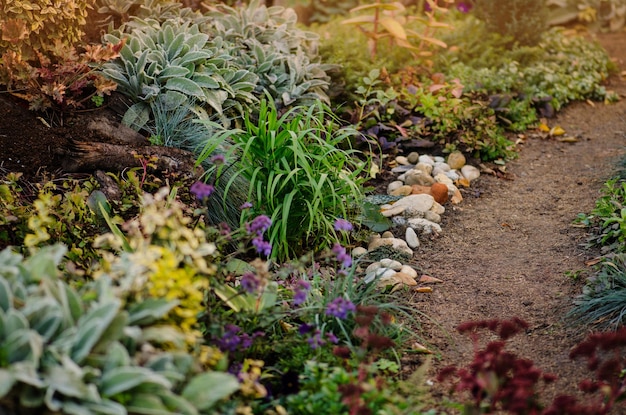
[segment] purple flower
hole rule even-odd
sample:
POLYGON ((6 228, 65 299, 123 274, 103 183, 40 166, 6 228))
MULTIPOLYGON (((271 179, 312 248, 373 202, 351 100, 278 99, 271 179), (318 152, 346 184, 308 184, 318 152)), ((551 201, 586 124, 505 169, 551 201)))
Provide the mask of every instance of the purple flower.
POLYGON ((312 325, 304 323, 305 324, 300 325, 298 329, 299 334, 303 335, 308 333, 312 331, 315 327, 316 326, 312 325))
POLYGON ((272 221, 268 216, 264 215, 260 215, 255 217, 252 221, 246 224, 246 233, 251 234, 262 235, 271 225, 272 221))
POLYGON ((243 203, 240 207, 240 210, 243 210, 252 208, 252 206, 253 206, 251 202, 247 202, 243 203))
POLYGON ((323 340, 321 333, 322 332, 319 329, 315 330, 312 336, 307 339, 307 341, 311 347, 312 349, 316 349, 321 346, 325 345, 325 340, 323 340))
POLYGON ((198 199, 202 200, 209 197, 214 191, 214 186, 207 184, 203 182, 195 182, 190 188, 190 192, 194 194, 198 199))
POLYGON ((294 292, 293 297, 293 303, 296 307, 302 304, 306 301, 308 294, 309 289, 310 291, 311 286, 309 282, 304 280, 298 280, 297 284, 293 291, 294 292))
POLYGON ((253 293, 257 291, 261 285, 261 281, 259 277, 255 274, 251 272, 246 272, 241 276, 240 283, 243 290, 249 293, 253 293))
POLYGON ((220 235, 225 236, 229 236, 231 232, 230 226, 225 222, 220 222, 218 226, 220 235))
POLYGON ((225 162, 225 156, 222 154, 215 154, 210 158, 210 162, 216 165, 224 164, 225 162))
POLYGON ((349 268, 352 264, 352 260, 351 256, 347 253, 345 248, 340 244, 339 243, 335 243, 332 249, 332 251, 336 256, 337 261, 341 263, 343 268, 349 268))
POLYGON ((225 352, 229 351, 234 352, 238 350, 246 349, 252 346, 254 339, 265 334, 262 332, 255 332, 251 337, 248 333, 238 334, 242 331, 238 325, 228 324, 223 328, 225 329, 222 337, 216 340, 216 344, 221 351, 225 352))
POLYGON ((337 344, 339 341, 337 337, 331 332, 327 332, 326 335, 327 338, 329 342, 333 344, 337 344))
POLYGON ((271 254, 272 248, 270 243, 268 242, 263 240, 262 236, 256 236, 256 237, 252 239, 252 243, 258 253, 264 255, 268 258, 271 254))
POLYGON ((460 2, 457 4, 457 8, 460 12, 464 13, 468 13, 472 8, 471 4, 469 4, 464 2, 460 2))
POLYGON ((342 297, 337 297, 331 302, 327 305, 325 313, 326 315, 335 317, 341 319, 346 319, 349 312, 354 312, 356 309, 355 305, 349 300, 342 297))
POLYGON ((352 231, 353 229, 353 225, 348 221, 344 219, 340 218, 339 218, 335 220, 334 225, 334 229, 337 231, 352 231))

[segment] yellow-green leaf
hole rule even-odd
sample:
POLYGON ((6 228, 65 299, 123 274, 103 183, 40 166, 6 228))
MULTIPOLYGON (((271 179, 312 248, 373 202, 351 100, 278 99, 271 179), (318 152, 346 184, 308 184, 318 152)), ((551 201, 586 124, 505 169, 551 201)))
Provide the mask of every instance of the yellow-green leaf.
POLYGON ((372 16, 359 16, 349 19, 344 20, 340 23, 345 24, 356 24, 373 23, 376 17, 372 16))
POLYGON ((401 24, 395 19, 388 17, 380 19, 380 22, 385 29, 394 37, 397 39, 407 40, 407 36, 405 31, 401 24))
POLYGON ((358 6, 350 10, 351 14, 352 13, 359 11, 374 9, 384 10, 399 11, 404 11, 405 9, 404 4, 397 2, 391 3, 381 3, 369 4, 358 6))

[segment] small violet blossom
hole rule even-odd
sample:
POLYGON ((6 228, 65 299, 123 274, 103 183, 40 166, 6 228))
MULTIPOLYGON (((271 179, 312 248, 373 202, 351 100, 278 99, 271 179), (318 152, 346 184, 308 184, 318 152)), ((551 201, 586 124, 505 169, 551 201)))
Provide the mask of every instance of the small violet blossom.
POLYGON ((321 331, 317 328, 313 333, 313 335, 307 339, 307 341, 312 349, 316 349, 322 346, 326 343, 324 339, 322 337, 321 331))
POLYGON ((190 192, 194 194, 200 201, 207 198, 215 191, 214 186, 204 183, 199 181, 194 183, 190 188, 190 192))
POLYGON ((252 206, 253 206, 251 202, 247 202, 243 203, 240 207, 240 210, 243 210, 252 208, 252 206))
POLYGON ((232 352, 249 348, 252 344, 255 338, 258 337, 263 336, 263 332, 256 332, 251 337, 248 333, 238 334, 242 331, 239 326, 231 324, 225 325, 225 330, 221 338, 217 339, 216 343, 219 349, 224 352, 228 351, 232 352))
POLYGON ((210 158, 210 162, 216 165, 224 164, 225 162, 225 156, 222 154, 216 154, 210 158))
POLYGON ((268 257, 271 255, 272 247, 270 243, 264 240, 263 240, 262 236, 256 236, 256 237, 252 239, 252 244, 255 248, 258 254, 264 255, 264 256, 268 257))
POLYGON ((250 222, 246 223, 246 232, 249 234, 255 234, 259 236, 263 234, 271 225, 272 221, 268 216, 264 215, 260 215, 256 217, 250 222))
POLYGON ((348 221, 344 219, 340 218, 339 218, 335 220, 334 225, 334 229, 337 231, 352 231, 353 229, 353 225, 348 221))
POLYGON ((241 288, 248 293, 255 293, 259 288, 261 284, 260 278, 255 274, 251 272, 247 272, 242 275, 240 280, 241 288))
POLYGON ((327 305, 325 312, 326 315, 334 317, 341 319, 346 319, 349 312, 353 312, 356 310, 356 306, 351 301, 346 299, 342 297, 337 297, 331 302, 327 305))
POLYGON ((332 251, 336 256, 337 261, 341 263, 343 268, 349 268, 352 264, 352 260, 351 256, 347 253, 345 247, 338 243, 335 243, 332 249, 332 251))
POLYGON ((296 285, 296 286, 293 290, 293 303, 296 307, 302 304, 306 301, 308 294, 309 289, 310 291, 311 286, 309 282, 304 280, 299 280, 296 285))

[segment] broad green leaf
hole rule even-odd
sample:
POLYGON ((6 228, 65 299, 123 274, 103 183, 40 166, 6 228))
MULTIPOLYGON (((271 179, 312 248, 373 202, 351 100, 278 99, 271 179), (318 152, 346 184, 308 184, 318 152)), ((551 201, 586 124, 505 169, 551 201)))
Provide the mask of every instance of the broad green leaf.
POLYGON ((0 399, 4 398, 11 390, 16 381, 15 376, 9 370, 5 369, 0 369, 0 399))
POLYGON ((204 92, 200 86, 195 82, 189 79, 185 78, 169 78, 165 85, 165 89, 171 90, 178 91, 186 95, 194 97, 203 100, 205 99, 204 92))
POLYGON ((142 102, 137 102, 127 109, 123 117, 122 122, 125 125, 136 130, 138 130, 142 128, 146 125, 150 118, 150 107, 146 103, 142 102))
POLYGON ((181 66, 171 66, 166 68, 158 74, 159 80, 165 80, 170 78, 181 77, 186 77, 190 72, 189 70, 181 66))
POLYGON ((87 314, 80 318, 78 322, 78 330, 76 336, 76 341, 72 348, 70 355, 74 361, 80 364, 87 356, 91 351, 94 346, 98 343, 102 335, 108 328, 118 313, 120 305, 119 300, 111 300, 95 306, 87 314))
POLYGON ((163 299, 153 298, 149 298, 139 303, 134 304, 128 309, 129 317, 128 325, 147 325, 152 324, 156 321, 163 318, 167 313, 177 305, 177 302, 163 299))
POLYGON ((13 297, 12 290, 8 282, 5 278, 0 278, 0 308, 5 311, 6 311, 13 306, 13 297))
POLYGON ((181 395, 201 411, 209 409, 215 405, 220 400, 228 397, 239 389, 239 383, 236 377, 230 374, 219 372, 207 372, 199 375, 193 378, 184 389, 181 395))
POLYGON ((191 51, 185 54, 178 63, 178 65, 183 66, 190 64, 196 64, 202 61, 204 61, 210 58, 211 54, 205 50, 194 50, 196 51, 191 51))
POLYGON ((118 367, 104 373, 100 381, 99 390, 103 397, 112 397, 120 393, 128 391, 142 384, 153 384, 168 389, 172 387, 171 383, 164 377, 148 369, 141 367, 127 366, 129 367, 118 367))
POLYGON ((82 379, 82 374, 74 372, 75 371, 59 365, 55 365, 50 368, 46 374, 46 382, 49 386, 49 387, 63 395, 70 397, 78 398, 85 397, 89 395, 88 387, 82 379))
POLYGON ((6 356, 7 361, 10 363, 20 362, 26 360, 31 361, 34 363, 38 362, 43 352, 43 340, 39 334, 32 330, 26 329, 21 329, 9 333, 6 339, 2 344, 0 348, 1 352, 0 355, 6 356))

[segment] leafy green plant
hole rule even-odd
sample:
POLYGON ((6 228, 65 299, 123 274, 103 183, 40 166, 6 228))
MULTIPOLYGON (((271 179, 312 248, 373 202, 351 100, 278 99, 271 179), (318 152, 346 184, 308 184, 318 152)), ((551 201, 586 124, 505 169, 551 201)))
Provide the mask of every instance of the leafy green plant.
POLYGON ((608 180, 604 185, 602 196, 596 201, 596 205, 589 215, 582 213, 578 215, 576 222, 587 227, 591 227, 593 235, 590 237, 589 241, 592 246, 601 246, 605 252, 624 252, 626 248, 625 244, 626 240, 626 209, 624 205, 626 201, 626 181, 616 178, 608 180))
POLYGON ((214 407, 218 401, 231 395, 239 389, 239 383, 233 375, 214 371, 201 372, 201 360, 179 347, 164 351, 155 340, 173 339, 180 335, 154 324, 176 304, 168 300, 155 298, 127 308, 116 294, 117 290, 111 279, 104 276, 77 289, 63 279, 73 277, 68 273, 61 275, 59 269, 66 249, 61 245, 53 245, 37 251, 26 259, 8 249, 0 252, 0 342, 3 352, 1 367, 2 377, 0 399, 3 408, 18 414, 26 409, 46 413, 118 414, 155 412, 193 414, 204 413, 214 407))
MULTIPOLYGON (((150 113, 150 103, 158 98, 167 100, 168 105, 172 107, 190 105, 191 99, 207 112, 223 117, 226 110, 237 109, 243 111, 242 105, 253 103, 255 98, 250 94, 256 82, 256 76, 247 71, 230 65, 230 57, 222 54, 218 48, 208 43, 209 35, 200 32, 198 26, 187 23, 166 22, 162 24, 154 20, 147 20, 132 30, 117 60, 104 65, 103 74, 117 83, 119 91, 130 98, 135 103, 126 112, 123 122, 140 130, 154 114, 150 113)), ((116 43, 125 35, 119 33, 106 35, 107 42, 116 43)))
POLYGON ((255 96, 260 99, 269 94, 278 108, 288 107, 294 105, 307 105, 319 100, 329 103, 327 93, 330 79, 326 72, 333 68, 333 65, 321 64, 317 55, 318 36, 312 32, 303 30, 297 26, 297 15, 293 9, 280 7, 268 7, 260 4, 259 0, 253 0, 247 6, 236 9, 222 5, 210 6, 207 15, 212 19, 202 28, 205 33, 212 33, 214 37, 223 40, 219 46, 224 54, 232 57, 235 64, 257 76, 258 80, 254 89, 255 96))
POLYGON ((547 13, 544 0, 505 0, 497 4, 492 1, 486 0, 474 0, 475 5, 474 9, 477 17, 484 21, 487 27, 488 31, 498 33, 511 39, 511 44, 518 43, 521 45, 535 45, 539 42, 542 32, 547 29, 546 19, 547 13))
MULTIPOLYGON (((308 246, 323 250, 337 240, 337 234, 332 225, 338 217, 349 218, 352 204, 361 199, 363 178, 358 177, 365 165, 357 161, 355 150, 342 150, 341 146, 348 144, 353 131, 346 129, 338 129, 334 121, 328 117, 331 111, 320 102, 308 108, 295 107, 279 117, 276 107, 270 102, 263 100, 256 121, 249 115, 245 120, 245 130, 227 131, 223 133, 234 143, 229 152, 229 158, 236 161, 236 173, 234 177, 243 176, 250 184, 248 200, 254 205, 254 212, 267 214, 273 222, 268 235, 273 248, 272 254, 276 259, 281 260, 303 253, 308 246)), ((200 161, 209 157, 210 151, 201 155, 200 161)), ((226 198, 232 183, 226 186, 226 198)))
POLYGON ((592 327, 599 330, 615 330, 626 323, 626 255, 620 253, 605 259, 599 265, 599 269, 588 280, 581 295, 575 298, 573 308, 567 314, 568 320, 571 324, 592 327))

